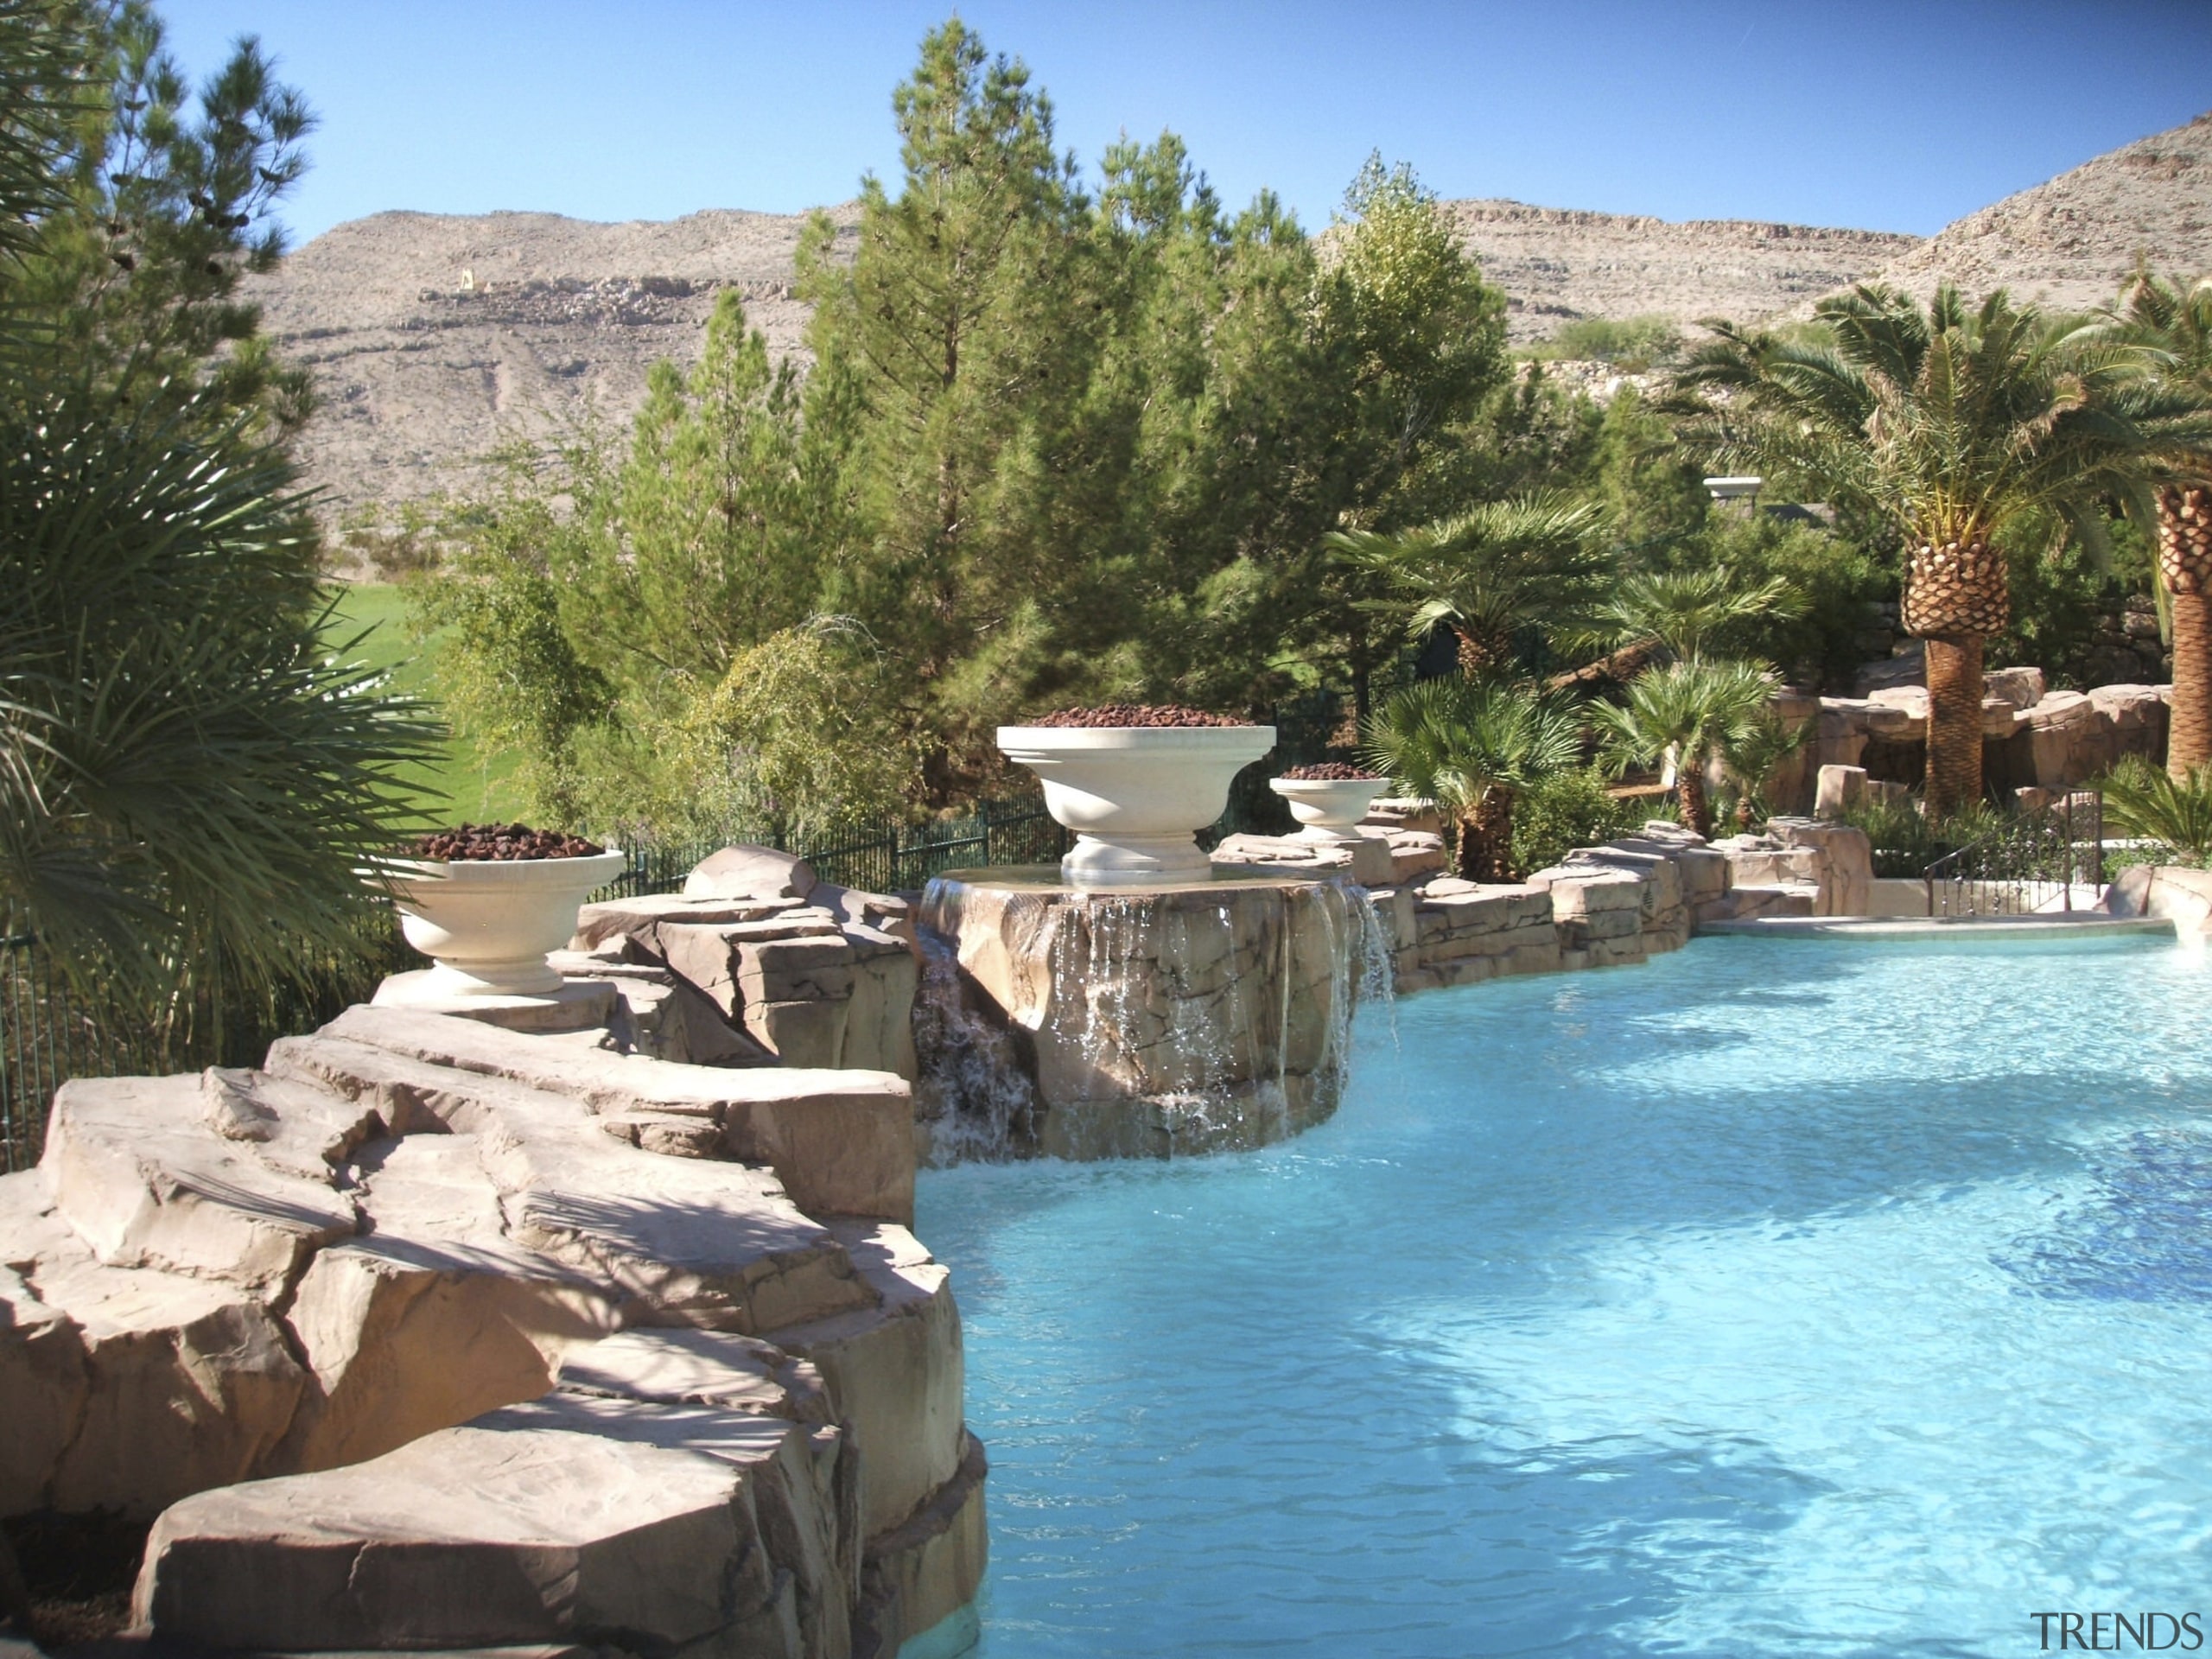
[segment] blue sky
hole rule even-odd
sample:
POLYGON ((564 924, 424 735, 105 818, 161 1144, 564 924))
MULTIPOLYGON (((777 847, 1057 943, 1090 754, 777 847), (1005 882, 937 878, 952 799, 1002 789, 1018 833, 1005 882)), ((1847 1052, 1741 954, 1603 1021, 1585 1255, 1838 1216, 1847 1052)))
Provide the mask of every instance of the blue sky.
MULTIPOLYGON (((1060 142, 1090 164, 1114 137, 1174 129, 1230 203, 1272 187, 1313 226, 1323 224, 1369 150, 1411 162, 1438 193, 1679 218, 1752 218, 1923 232, 2112 148, 2212 109, 2212 5, 2202 0, 2017 0, 2006 4, 1711 0, 1706 3, 1414 3, 1117 0, 1113 5, 965 0, 958 10, 992 49, 1023 58, 1057 106, 1060 142)), ((461 213, 524 207, 593 219, 664 218, 717 206, 788 212, 850 197, 862 172, 897 168, 888 95, 946 3, 570 0, 160 0, 177 52, 195 76, 211 68, 236 35, 256 32, 322 116, 312 171, 285 213, 301 240, 344 219, 391 207, 461 213)))

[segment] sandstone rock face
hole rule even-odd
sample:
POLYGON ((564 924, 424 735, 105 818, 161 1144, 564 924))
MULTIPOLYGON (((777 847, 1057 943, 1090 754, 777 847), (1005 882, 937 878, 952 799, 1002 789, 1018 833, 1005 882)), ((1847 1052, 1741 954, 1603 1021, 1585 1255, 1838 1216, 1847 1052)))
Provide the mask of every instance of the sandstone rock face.
POLYGON ((683 896, 692 899, 743 897, 770 900, 805 900, 818 883, 813 870, 802 857, 756 845, 723 848, 703 861, 687 876, 683 896))
POLYGON ((964 1370, 958 1312, 950 1292, 950 1275, 902 1227, 846 1224, 838 1231, 855 1265, 880 1299, 874 1307, 770 1333, 775 1346, 807 1359, 825 1382, 833 1414, 850 1428, 867 1461, 863 1535, 872 1538, 903 1522, 956 1475, 963 1451, 965 1433, 962 1410, 964 1370))
POLYGON ((1904 802, 1910 798, 1908 785, 1896 781, 1870 779, 1862 767, 1840 766, 1821 766, 1819 770, 1812 816, 1819 819, 1834 819, 1864 804, 1877 801, 1904 802))
MULTIPOLYGON (((1863 916, 1870 913, 1872 880, 1871 845, 1862 830, 1808 819, 1783 817, 1772 820, 1764 834, 1732 836, 1714 844, 1731 861, 1734 887, 1809 888, 1814 895, 1812 914, 1822 916, 1863 916)), ((1717 913, 1707 919, 1742 919, 1717 913)))
POLYGON ((925 946, 944 955, 967 1023, 933 1031, 923 1104, 934 1135, 995 1089, 1020 1094, 1025 1104, 1000 1151, 1085 1158, 1162 1155, 1268 1144, 1328 1116, 1340 1090, 1357 981, 1351 967, 1367 925, 1365 906, 1333 882, 1255 880, 1114 893, 1007 887, 939 878, 926 892, 920 919, 925 946), (954 1076, 981 1053, 1020 1074, 986 1082, 954 1076))
POLYGON ((158 1520, 137 1591, 140 1619, 156 1641, 272 1651, 550 1646, 843 1659, 859 1622, 891 1645, 973 1597, 982 1567, 980 1459, 964 1438, 960 1325, 947 1274, 898 1223, 912 1213, 912 1146, 907 1086, 887 1073, 696 1067, 619 1052, 611 1033, 525 1031, 420 1010, 354 1007, 319 1033, 276 1044, 263 1071, 72 1084, 41 1169, 0 1179, 0 1379, 11 1422, 0 1440, 0 1514, 108 1509, 158 1520))
MULTIPOLYGON (((671 1065, 600 1050, 566 1049, 472 1022, 402 1010, 355 1007, 332 1022, 310 1052, 281 1042, 272 1052, 272 1071, 297 1068, 351 1092, 417 1104, 439 1117, 440 1074, 411 1082, 393 1071, 390 1058, 375 1063, 391 1081, 345 1074, 359 1048, 429 1065, 437 1073, 486 1080, 469 1086, 505 1098, 537 1101, 547 1094, 566 1094, 601 1115, 694 1120, 718 1125, 728 1155, 776 1170, 800 1207, 823 1213, 912 1218, 909 1088, 890 1073, 790 1068, 728 1069, 671 1065)), ((448 1128, 467 1128, 472 1095, 465 1091, 448 1103, 448 1128)))
MULTIPOLYGON (((1983 725, 1985 774, 1993 787, 2070 788, 2098 777, 2126 753, 2164 759, 2170 687, 2119 683, 2084 692, 2048 690, 2039 668, 2005 668, 1986 673, 1983 725)), ((1817 716, 1815 741, 1801 752, 1802 763, 1768 793, 1795 810, 1827 813, 1816 791, 1815 773, 1831 767, 1861 769, 1871 784, 1917 787, 1923 771, 1928 693, 1917 682, 1871 686, 1863 698, 1777 698, 1777 712, 1792 719, 1808 707, 1817 716)))
POLYGON ((710 1450, 517 1421, 442 1430, 364 1465, 206 1492, 170 1507, 150 1536, 135 1607, 140 1625, 157 1636, 212 1648, 287 1650, 465 1648, 581 1638, 632 1640, 672 1649, 768 1611, 779 1587, 758 1543, 744 1465, 772 1453, 764 1441, 793 1433, 788 1424, 761 1433, 760 1420, 713 1413, 714 1422, 684 1427, 728 1431, 710 1450))
POLYGON ((625 962, 664 970, 683 995, 700 1000, 684 1023, 730 1031, 747 1050, 787 1067, 888 1071, 911 1079, 916 1075, 911 1020, 920 971, 906 901, 820 883, 804 861, 770 849, 732 846, 710 855, 690 874, 683 893, 614 900, 583 906, 572 946, 576 951, 618 952, 625 962))

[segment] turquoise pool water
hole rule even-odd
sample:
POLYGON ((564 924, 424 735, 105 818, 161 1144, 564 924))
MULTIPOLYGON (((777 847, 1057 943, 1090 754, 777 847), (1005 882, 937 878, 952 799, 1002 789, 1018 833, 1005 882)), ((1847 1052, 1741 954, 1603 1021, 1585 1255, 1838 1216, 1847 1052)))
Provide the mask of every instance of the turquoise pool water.
POLYGON ((1364 1015, 1351 1096, 1332 1123, 1274 1151, 1160 1165, 969 1166, 924 1176, 918 1230, 954 1269, 967 1326, 970 1421, 989 1446, 992 1566, 982 1608, 988 1659, 1084 1656, 2009 1656, 2038 1651, 2036 1611, 2212 1611, 2212 974, 2172 944, 2116 940, 2029 949, 1713 938, 1643 968, 1498 982, 1402 1001, 1391 1031, 1364 1015))

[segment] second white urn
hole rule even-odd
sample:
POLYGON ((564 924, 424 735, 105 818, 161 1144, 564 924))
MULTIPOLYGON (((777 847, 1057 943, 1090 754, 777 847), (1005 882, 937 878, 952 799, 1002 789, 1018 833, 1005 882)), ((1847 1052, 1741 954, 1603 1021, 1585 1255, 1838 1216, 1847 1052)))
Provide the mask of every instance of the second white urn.
POLYGON ((1389 779, 1302 779, 1279 777, 1270 780, 1270 788, 1286 800, 1294 818, 1301 824, 1300 838, 1328 846, 1359 841, 1359 828, 1376 796, 1388 785, 1389 779))
POLYGON ((1219 727, 1000 728, 998 745, 1008 758, 1034 771, 1042 780, 1047 809, 1059 823, 1077 833, 1076 845, 1062 861, 1062 877, 1072 886, 1130 886, 1210 879, 1210 856, 1197 845, 1196 835, 1220 818, 1237 772, 1268 754, 1276 741, 1273 726, 1219 727))

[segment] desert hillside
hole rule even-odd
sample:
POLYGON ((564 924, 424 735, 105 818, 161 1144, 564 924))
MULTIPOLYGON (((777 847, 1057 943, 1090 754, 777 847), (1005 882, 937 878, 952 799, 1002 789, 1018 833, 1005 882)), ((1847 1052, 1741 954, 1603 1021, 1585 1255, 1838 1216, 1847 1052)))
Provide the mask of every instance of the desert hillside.
POLYGON ((2142 254, 2158 270, 2191 275, 2212 271, 2212 112, 2183 126, 2115 149, 2055 178, 1967 216, 1884 264, 1875 275, 1917 292, 1946 277, 1976 294, 2002 284, 2019 296, 2061 308, 2082 308, 2108 302, 2142 254))
POLYGON ((1746 221, 1684 221, 1532 207, 1508 200, 1459 200, 1446 204, 1469 251, 1509 296, 1509 332, 1516 346, 1542 340, 1571 320, 1662 314, 1688 321, 1705 315, 1763 316, 1832 290, 1913 251, 1921 239, 1903 234, 1746 221))
MULTIPOLYGON (((734 285, 777 352, 798 350, 806 312, 791 288, 801 217, 716 209, 671 221, 594 224, 533 213, 460 217, 391 212, 340 226, 307 245, 254 289, 278 348, 313 369, 324 401, 303 440, 308 472, 339 515, 468 483, 484 454, 508 438, 537 436, 582 418, 621 422, 636 407, 653 360, 694 358, 717 289, 734 285)), ((1975 291, 2001 283, 2060 306, 2106 300, 2141 252, 2164 270, 2212 270, 2212 115, 2120 149, 1959 220, 1935 237, 1738 221, 1669 221, 1479 200, 1446 203, 1466 245, 1510 296, 1514 342, 1534 342, 1578 317, 1800 315, 1819 294, 1874 276, 1922 291, 1945 276, 1975 291)), ((849 246, 856 217, 849 204, 830 210, 849 246)))
MULTIPOLYGON (((278 349, 313 370, 321 401, 302 443, 309 481, 323 488, 336 513, 465 485, 479 474, 478 459, 509 438, 538 436, 579 420, 624 421, 642 398, 647 369, 658 359, 694 359, 717 290, 733 285, 779 353, 798 349, 807 308, 792 296, 793 260, 804 217, 710 210, 668 222, 590 223, 550 214, 509 213, 467 217, 391 212, 340 225, 290 255, 279 272, 252 285, 278 349)), ((830 210, 847 240, 857 219, 848 207, 830 210)))

